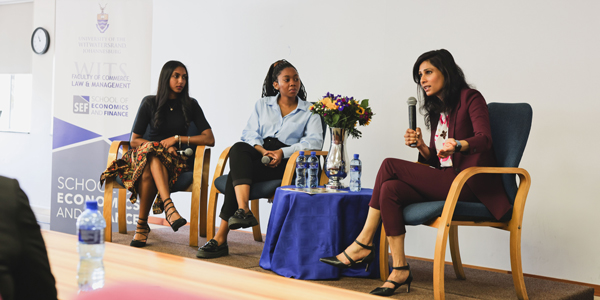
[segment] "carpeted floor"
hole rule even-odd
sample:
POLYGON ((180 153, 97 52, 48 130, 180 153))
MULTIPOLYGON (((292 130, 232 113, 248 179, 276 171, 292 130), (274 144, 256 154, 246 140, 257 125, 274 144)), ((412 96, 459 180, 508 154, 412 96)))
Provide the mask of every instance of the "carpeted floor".
MULTIPOLYGON (((466 280, 457 280, 451 266, 446 266, 445 275, 445 281, 446 299, 517 299, 513 284, 511 275, 465 268, 466 280)), ((258 265, 264 243, 255 242, 250 232, 232 231, 229 236, 229 256, 207 260, 212 262, 265 273, 276 274, 263 269, 258 265)), ((534 278, 525 277, 525 282, 528 294, 530 299, 577 299, 594 300, 594 290, 588 287, 534 278)), ((148 244, 144 249, 197 259, 195 255, 198 248, 188 247, 189 227, 185 226, 175 233, 169 228, 154 228, 150 234, 148 244)), ((405 287, 401 287, 391 298, 396 299, 433 299, 432 270, 432 262, 411 259, 409 261, 414 278, 409 295, 405 293, 405 287)), ((317 283, 366 293, 381 285, 381 281, 377 279, 354 278, 344 277, 339 280, 313 281, 317 283)), ((113 232, 113 242, 128 245, 133 236, 133 231, 126 235, 113 232)), ((206 242, 206 238, 200 238, 199 244, 202 245, 206 242)))

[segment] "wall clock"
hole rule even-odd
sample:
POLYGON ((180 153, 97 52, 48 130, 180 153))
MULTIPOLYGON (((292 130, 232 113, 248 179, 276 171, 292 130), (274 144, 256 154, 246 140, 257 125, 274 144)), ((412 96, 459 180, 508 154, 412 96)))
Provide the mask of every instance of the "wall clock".
POLYGON ((36 54, 43 54, 47 52, 49 47, 50 41, 50 39, 48 31, 41 27, 37 27, 33 32, 31 39, 31 46, 33 50, 36 54))

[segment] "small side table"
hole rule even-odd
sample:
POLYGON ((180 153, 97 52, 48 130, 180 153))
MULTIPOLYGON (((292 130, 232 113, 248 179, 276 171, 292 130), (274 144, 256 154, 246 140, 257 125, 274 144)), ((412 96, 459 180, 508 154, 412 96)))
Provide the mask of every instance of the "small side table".
POLYGON ((378 249, 380 232, 376 233, 373 243, 376 258, 365 272, 365 264, 359 264, 352 268, 342 270, 319 261, 319 258, 337 255, 353 242, 363 228, 368 212, 372 189, 363 189, 359 192, 335 193, 316 194, 312 195, 301 192, 289 191, 278 188, 275 194, 270 216, 265 243, 259 264, 263 269, 270 270, 282 276, 299 279, 317 280, 330 279, 337 279, 341 276, 379 278, 379 262, 378 249))

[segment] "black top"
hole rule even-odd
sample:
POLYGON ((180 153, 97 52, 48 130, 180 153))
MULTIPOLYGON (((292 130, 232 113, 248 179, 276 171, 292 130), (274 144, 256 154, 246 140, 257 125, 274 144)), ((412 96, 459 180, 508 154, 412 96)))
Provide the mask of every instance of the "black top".
MULTIPOLYGON (((166 117, 165 121, 160 128, 155 128, 153 122, 154 113, 153 106, 156 106, 155 101, 155 96, 146 96, 142 101, 134 122, 133 128, 133 132, 140 135, 147 136, 149 141, 160 141, 166 138, 176 135, 187 136, 188 128, 186 125, 181 105, 181 100, 177 99, 169 100, 169 104, 164 107, 166 111, 166 117), (148 125, 150 130, 148 135, 146 132, 148 125)), ((203 112, 195 98, 191 98, 191 108, 192 112, 190 121, 196 125, 199 133, 211 128, 205 117, 203 112)), ((187 143, 186 139, 182 139, 182 143, 187 143)))

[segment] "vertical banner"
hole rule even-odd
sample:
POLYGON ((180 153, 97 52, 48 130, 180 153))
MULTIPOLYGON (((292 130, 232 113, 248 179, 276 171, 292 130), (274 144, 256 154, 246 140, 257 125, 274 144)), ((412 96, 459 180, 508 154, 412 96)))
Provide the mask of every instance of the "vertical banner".
MULTIPOLYGON (((51 215, 50 229, 75 234, 76 219, 84 209, 86 200, 98 200, 100 210, 106 205, 113 205, 113 223, 117 220, 117 192, 113 193, 113 204, 104 202, 104 190, 99 183, 100 173, 105 170, 110 143, 115 140, 128 140, 136 112, 143 97, 150 93, 150 75, 152 24, 152 1, 138 0, 56 0, 56 29, 55 52, 54 96, 51 215)), ((129 230, 135 228, 139 207, 127 201, 127 221, 129 230)))

